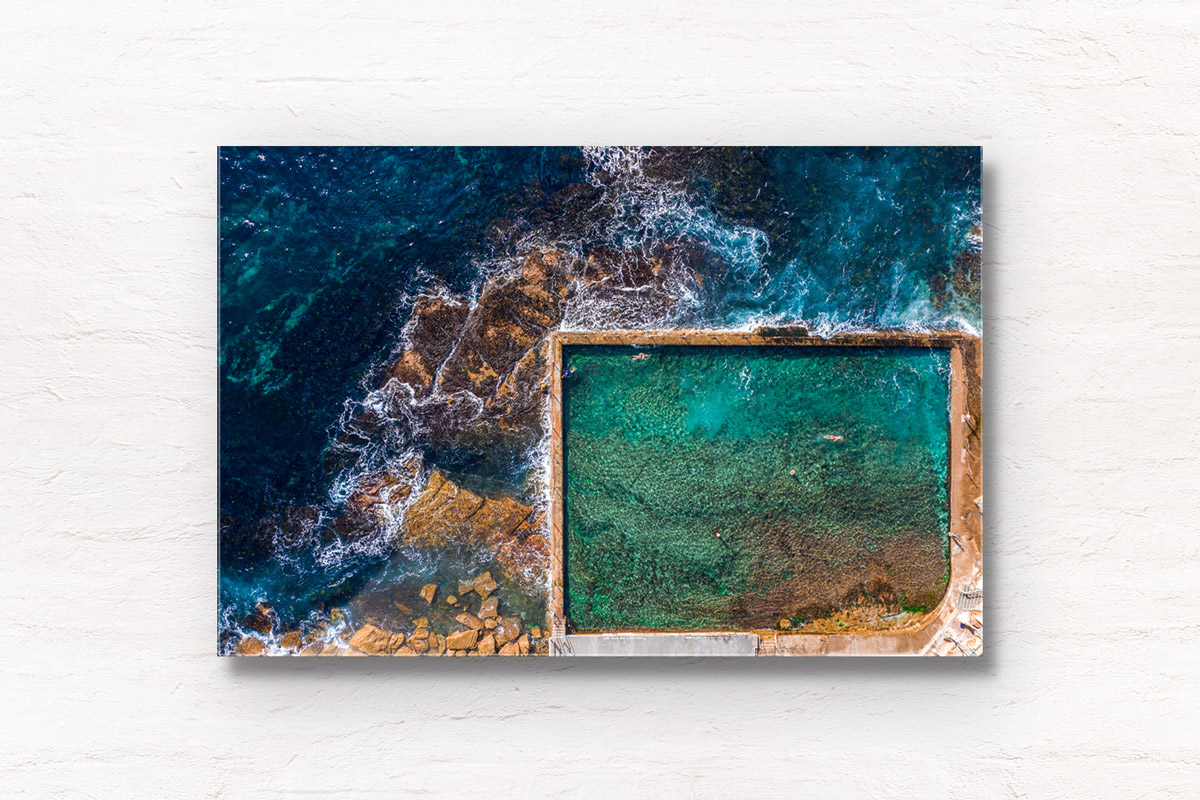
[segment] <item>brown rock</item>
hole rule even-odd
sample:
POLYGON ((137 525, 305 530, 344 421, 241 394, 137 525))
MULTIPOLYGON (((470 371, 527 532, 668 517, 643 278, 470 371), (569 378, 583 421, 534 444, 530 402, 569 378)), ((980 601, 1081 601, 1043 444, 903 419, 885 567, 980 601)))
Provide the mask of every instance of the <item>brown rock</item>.
POLYGON ((465 627, 472 630, 477 630, 483 627, 484 623, 475 615, 468 612, 464 612, 456 616, 455 620, 465 627))
POLYGON ((265 650, 265 645, 263 641, 253 637, 248 637, 241 640, 236 649, 237 656, 260 656, 264 654, 265 650))
POLYGON ((424 653, 430 649, 430 645, 428 639, 409 639, 406 646, 417 653, 424 653))
POLYGON ((490 617, 483 621, 486 629, 490 630, 495 629, 498 625, 498 620, 494 617, 490 617))
POLYGON ((576 288, 588 306, 606 308, 606 322, 617 327, 634 326, 645 314, 660 315, 670 307, 676 293, 668 287, 670 283, 682 280, 701 280, 691 265, 703 263, 705 258, 692 259, 690 248, 662 245, 650 248, 616 249, 600 246, 591 250, 576 288))
POLYGON ((781 618, 778 623, 778 626, 782 629, 789 629, 791 626, 791 621, 787 618, 781 618))
POLYGON ((512 371, 502 380, 492 397, 488 398, 485 403, 486 420, 501 431, 523 434, 532 440, 532 434, 540 433, 540 423, 548 394, 549 372, 547 359, 549 354, 547 343, 545 338, 525 354, 512 371))
MULTIPOLYGON (((396 535, 397 542, 407 546, 437 550, 453 549, 458 546, 485 546, 495 554, 496 562, 506 575, 524 584, 532 585, 541 581, 549 566, 549 544, 544 532, 546 520, 543 514, 535 514, 532 508, 510 497, 500 496, 486 497, 464 489, 435 469, 430 472, 424 485, 405 512, 405 521, 396 535)), ((483 598, 497 591, 499 584, 489 571, 470 581, 458 581, 454 597, 460 600, 473 590, 483 598)))
POLYGON ((576 265, 573 260, 556 253, 535 252, 528 255, 518 276, 493 278, 484 285, 454 348, 441 367, 438 385, 445 393, 466 390, 481 398, 493 396, 503 376, 508 375, 551 327, 561 320, 576 265))
POLYGON ((529 519, 508 538, 501 542, 496 552, 496 560, 507 574, 528 583, 536 582, 548 571, 550 560, 550 548, 548 540, 540 532, 545 519, 539 516, 533 519, 529 519))
POLYGON ((272 607, 264 603, 259 603, 251 614, 242 620, 241 627, 266 635, 270 635, 277 620, 277 616, 272 607))
POLYGON ((484 600, 478 613, 479 617, 484 619, 498 616, 498 597, 491 597, 484 600))
POLYGON ((417 627, 412 633, 409 638, 413 640, 422 639, 428 639, 430 635, 430 629, 423 627, 417 627))
POLYGON ((499 624, 495 631, 497 642, 502 645, 515 640, 520 635, 521 631, 520 622, 516 618, 510 617, 503 617, 499 619, 499 624))
POLYGON ((474 585, 476 591, 481 597, 486 599, 489 595, 497 589, 498 585, 489 572, 484 573, 476 578, 474 585))
POLYGON ((348 644, 351 648, 365 654, 372 655, 386 655, 394 653, 404 644, 405 638, 403 633, 392 634, 373 625, 367 624, 362 627, 349 639, 348 644))
POLYGON ((458 603, 458 599, 455 595, 451 595, 446 598, 447 605, 454 605, 458 603))
POLYGON ((291 652, 295 652, 299 650, 303 644, 301 632, 298 630, 293 630, 283 635, 280 640, 280 647, 291 652))
POLYGON ((314 641, 306 646, 303 650, 300 651, 299 655, 304 656, 316 656, 321 654, 325 647, 324 643, 320 641, 314 641))
POLYGON ((478 630, 465 630, 449 634, 446 638, 446 644, 448 649, 453 650, 467 650, 475 647, 478 637, 478 630))
POLYGON ((516 656, 520 655, 519 647, 516 642, 511 642, 501 647, 498 653, 501 656, 516 656))
POLYGON ((437 588, 436 584, 429 583, 423 586, 419 593, 420 597, 428 604, 433 604, 434 598, 437 588))
POLYGON ((481 639, 478 645, 477 649, 480 655, 494 655, 496 652, 496 644, 494 636, 491 634, 486 634, 481 639))
POLYGON ((531 631, 531 635, 533 639, 538 639, 542 638, 542 632, 540 627, 534 627, 531 631))
MULTIPOLYGON (((486 498, 463 489, 448 479, 439 470, 432 470, 424 487, 405 513, 405 523, 397 535, 404 545, 446 550, 456 544, 484 544, 498 549, 521 525, 531 513, 531 508, 507 497, 486 498)), ((478 581, 473 587, 478 590, 478 581)))
POLYGON ((531 643, 528 635, 521 635, 517 640, 518 650, 521 655, 527 655, 529 652, 531 643))
POLYGON ((976 302, 980 299, 982 266, 981 247, 969 247, 956 255, 953 262, 952 283, 955 291, 960 297, 964 297, 976 302))
POLYGON ((392 655, 395 657, 409 657, 418 656, 419 652, 406 645, 397 649, 392 655))
POLYGON ((401 358, 391 369, 388 376, 410 385, 418 396, 423 395, 429 388, 440 364, 451 351, 470 312, 469 304, 459 299, 426 295, 419 298, 414 305, 410 324, 406 331, 406 348, 401 358))
POLYGON ((420 617, 412 621, 414 626, 418 628, 426 628, 430 627, 430 623, 427 617, 420 617))
POLYGON ((451 651, 453 656, 460 657, 466 656, 468 651, 462 650, 456 651, 451 651))
POLYGON ((447 651, 446 638, 439 634, 434 634, 435 647, 436 651, 439 655, 447 651))
POLYGON ((363 479, 347 501, 347 514, 344 519, 340 520, 339 529, 344 530, 362 521, 361 515, 374 509, 378 506, 395 506, 408 498, 419 476, 423 462, 418 456, 409 459, 398 467, 389 472, 373 474, 363 479))
POLYGON ((399 601, 393 601, 393 606, 402 614, 406 616, 411 616, 413 612, 412 608, 399 601))

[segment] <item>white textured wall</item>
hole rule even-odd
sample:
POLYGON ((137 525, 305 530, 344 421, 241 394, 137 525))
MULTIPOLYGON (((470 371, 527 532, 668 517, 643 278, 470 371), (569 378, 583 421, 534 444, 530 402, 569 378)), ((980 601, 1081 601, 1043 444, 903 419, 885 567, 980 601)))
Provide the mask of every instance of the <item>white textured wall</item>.
POLYGON ((0 28, 0 356, 0 505, 4 654, 0 668, 0 782, 5 796, 286 798, 442 796, 693 797, 1196 797, 1200 792, 1200 531, 1198 525, 1200 298, 1199 12, 1189 3, 954 3, 938 13, 917 2, 616 2, 476 3, 441 11, 439 3, 7 3, 0 28), (219 660, 216 656, 216 146, 237 143, 656 143, 983 144, 985 161, 988 654, 982 660, 630 661, 219 660))

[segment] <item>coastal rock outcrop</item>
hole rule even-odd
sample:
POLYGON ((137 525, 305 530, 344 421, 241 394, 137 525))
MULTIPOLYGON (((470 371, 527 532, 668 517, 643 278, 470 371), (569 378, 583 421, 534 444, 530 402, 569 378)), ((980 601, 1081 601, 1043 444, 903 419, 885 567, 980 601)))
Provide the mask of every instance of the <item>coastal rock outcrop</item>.
POLYGON ((686 294, 698 299, 704 293, 705 273, 711 260, 689 240, 681 238, 660 242, 652 246, 620 250, 600 245, 589 251, 580 269, 572 300, 573 320, 585 327, 601 329, 646 327, 648 323, 661 324, 670 317, 681 296, 686 294))
POLYGON ((454 347, 470 313, 470 306, 465 301, 450 297, 434 295, 426 295, 419 298, 414 305, 410 324, 406 332, 406 347, 400 359, 388 372, 388 376, 410 385, 418 397, 424 395, 432 384, 438 367, 454 347))
MULTIPOLYGON (((449 609, 440 603, 429 610, 429 616, 409 618, 391 612, 399 610, 394 603, 381 604, 369 595, 353 600, 350 608, 333 608, 325 621, 291 630, 278 637, 253 630, 229 631, 223 652, 243 656, 280 655, 329 656, 476 656, 545 654, 548 646, 540 624, 526 630, 524 620, 516 610, 501 603, 500 595, 507 588, 494 580, 488 571, 462 581, 470 590, 449 609), (474 586, 484 587, 488 597, 481 597, 474 586)), ((389 593, 407 596, 420 592, 416 585, 399 585, 389 593)))
POLYGON ((437 384, 444 393, 466 390, 480 398, 490 398, 500 385, 548 330, 560 322, 577 266, 573 258, 556 251, 536 251, 526 256, 519 273, 515 276, 494 278, 485 284, 455 346, 442 366, 437 384))
POLYGON ((413 457, 391 471, 371 476, 359 485, 347 502, 347 508, 353 511, 362 512, 368 511, 381 504, 393 504, 405 501, 410 495, 414 484, 418 480, 422 463, 420 459, 413 457))
POLYGON ((442 549, 454 544, 475 543, 497 548, 517 532, 531 513, 531 508, 507 497, 490 498, 475 494, 462 488, 435 469, 430 474, 424 487, 406 511, 404 524, 397 535, 402 543, 415 546, 442 549))
MULTIPOLYGON (((404 511, 403 523, 394 530, 394 541, 400 545, 433 550, 462 546, 486 549, 494 555, 495 562, 508 577, 527 587, 536 586, 549 564, 549 544, 544 534, 545 517, 529 506, 504 495, 488 497, 464 489, 439 470, 433 469, 412 498, 412 490, 419 461, 404 464, 400 474, 375 475, 352 494, 342 513, 332 524, 332 530, 345 538, 363 536, 399 514, 399 503, 411 499, 404 511)), ((500 586, 488 571, 469 581, 460 581, 456 591, 460 597, 473 592, 484 600, 500 586)), ((426 604, 432 604, 436 586, 429 585, 418 595, 426 604)), ((253 625, 265 625, 268 633, 271 624, 264 616, 253 625)))
POLYGON ((953 264, 952 283, 957 294, 975 303, 980 302, 982 267, 982 250, 978 247, 968 247, 956 255, 953 264))
POLYGON ((930 275, 928 282, 934 307, 941 309, 953 298, 950 289, 953 288, 953 295, 975 304, 980 303, 982 284, 982 228, 976 223, 965 236, 967 245, 955 255, 948 275, 940 272, 930 275))

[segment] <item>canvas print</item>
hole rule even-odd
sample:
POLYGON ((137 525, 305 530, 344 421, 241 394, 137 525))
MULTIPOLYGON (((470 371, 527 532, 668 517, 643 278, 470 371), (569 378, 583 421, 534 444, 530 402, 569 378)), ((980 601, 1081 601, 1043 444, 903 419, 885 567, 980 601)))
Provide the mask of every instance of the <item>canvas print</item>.
POLYGON ((982 158, 978 147, 237 147, 219 149, 220 375, 219 651, 222 655, 448 657, 979 655, 983 653, 982 496, 982 158))

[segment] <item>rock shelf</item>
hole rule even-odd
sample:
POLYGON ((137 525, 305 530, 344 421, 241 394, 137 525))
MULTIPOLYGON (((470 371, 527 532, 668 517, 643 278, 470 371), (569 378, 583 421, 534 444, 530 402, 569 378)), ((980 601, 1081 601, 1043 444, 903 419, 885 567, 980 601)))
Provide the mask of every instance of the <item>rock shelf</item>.
MULTIPOLYGON (((471 580, 457 582, 458 602, 466 608, 479 602, 474 611, 462 610, 455 618, 458 628, 441 629, 427 617, 413 618, 407 630, 390 630, 373 620, 356 625, 350 624, 345 613, 335 609, 326 623, 306 632, 299 629, 278 631, 277 617, 268 605, 263 604, 246 620, 231 651, 241 656, 278 655, 452 657, 545 655, 547 642, 540 625, 527 629, 517 614, 502 615, 497 582, 490 572, 484 572, 471 580)), ((436 593, 444 588, 435 584, 425 584, 420 591, 423 597, 431 586, 436 593)))

